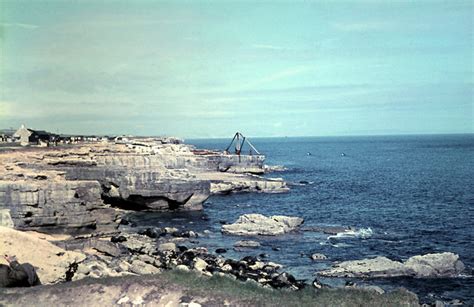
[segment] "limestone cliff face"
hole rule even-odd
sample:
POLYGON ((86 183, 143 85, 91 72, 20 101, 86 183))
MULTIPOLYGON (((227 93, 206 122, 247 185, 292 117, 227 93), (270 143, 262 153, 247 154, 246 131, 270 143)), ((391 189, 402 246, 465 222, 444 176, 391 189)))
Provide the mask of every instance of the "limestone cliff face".
POLYGON ((211 151, 204 154, 196 154, 192 146, 181 144, 162 144, 151 141, 147 143, 134 142, 123 144, 100 143, 52 148, 30 148, 7 152, 0 152, 0 209, 9 210, 15 228, 77 232, 93 231, 108 232, 112 231, 117 227, 120 217, 117 208, 129 210, 202 210, 202 203, 211 195, 211 183, 218 192, 243 191, 261 191, 266 192, 285 191, 286 185, 283 181, 277 182, 235 173, 262 173, 264 156, 246 156, 226 155, 211 151), (226 187, 219 187, 225 178, 226 187))
POLYGON ((116 210, 105 205, 101 198, 101 191, 99 183, 95 181, 71 181, 20 180, 16 181, 0 181, 0 208, 9 209, 15 229, 41 229, 45 231, 60 231, 67 229, 73 232, 87 232, 92 231, 109 232, 116 228, 116 224, 119 218, 116 210))

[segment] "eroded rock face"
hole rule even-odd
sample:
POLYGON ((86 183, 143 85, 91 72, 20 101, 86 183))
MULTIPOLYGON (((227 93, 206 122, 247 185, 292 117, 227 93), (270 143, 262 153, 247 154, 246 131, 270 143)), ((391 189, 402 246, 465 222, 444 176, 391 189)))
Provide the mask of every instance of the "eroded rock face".
POLYGON ((267 217, 260 214, 247 214, 239 217, 239 218, 234 224, 224 225, 222 227, 222 232, 228 234, 249 236, 260 235, 281 235, 294 230, 304 222, 303 218, 282 216, 273 216, 267 217))
POLYGON ((210 196, 212 184, 216 193, 227 193, 235 191, 264 192, 279 192, 289 190, 283 180, 272 180, 254 176, 239 174, 243 172, 262 173, 264 156, 246 156, 228 155, 216 152, 209 152, 203 155, 195 153, 190 145, 178 144, 167 144, 152 139, 136 141, 132 140, 127 144, 96 143, 54 148, 28 148, 16 151, 0 152, 0 208, 9 210, 15 229, 37 229, 42 231, 73 232, 114 232, 121 218, 116 208, 130 210, 202 210, 202 203, 210 196))
POLYGON ((99 183, 95 181, 37 180, 22 180, 18 181, 0 181, 0 207, 8 207, 14 226, 18 229, 41 229, 45 231, 59 231, 65 228, 79 232, 93 230, 104 232, 113 231, 116 227, 116 223, 119 217, 117 211, 103 204, 101 197, 101 191, 99 183))
POLYGON ((320 275, 334 277, 399 277, 404 276, 422 278, 454 277, 460 274, 464 269, 464 265, 459 259, 459 255, 447 252, 446 253, 430 254, 412 257, 403 263, 391 260, 385 257, 375 257, 377 258, 342 262, 333 266, 331 269, 319 272, 320 275))

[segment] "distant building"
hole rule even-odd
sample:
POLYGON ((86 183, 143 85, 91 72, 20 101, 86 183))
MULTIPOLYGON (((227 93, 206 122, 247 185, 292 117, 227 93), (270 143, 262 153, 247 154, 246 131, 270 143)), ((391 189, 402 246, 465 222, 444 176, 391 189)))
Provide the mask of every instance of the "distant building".
POLYGON ((13 137, 19 139, 21 146, 32 145, 38 145, 47 146, 51 142, 56 142, 60 136, 41 130, 35 130, 26 128, 24 124, 14 133, 13 137))

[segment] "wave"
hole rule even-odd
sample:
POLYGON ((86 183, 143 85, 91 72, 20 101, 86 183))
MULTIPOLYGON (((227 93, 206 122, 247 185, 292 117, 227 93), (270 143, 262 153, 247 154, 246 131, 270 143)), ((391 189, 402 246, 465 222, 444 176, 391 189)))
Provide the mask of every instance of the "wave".
POLYGON ((367 228, 363 228, 356 230, 346 230, 342 232, 340 232, 335 235, 330 236, 329 235, 328 240, 332 239, 351 238, 358 238, 365 239, 370 238, 373 234, 373 230, 369 227, 367 228))

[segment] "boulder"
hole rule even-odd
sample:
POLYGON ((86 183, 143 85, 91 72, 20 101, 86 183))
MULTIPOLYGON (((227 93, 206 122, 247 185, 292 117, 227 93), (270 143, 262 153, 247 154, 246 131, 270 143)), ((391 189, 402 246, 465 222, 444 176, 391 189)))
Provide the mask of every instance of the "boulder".
POLYGON ((323 276, 342 277, 385 277, 408 276, 413 276, 413 272, 405 267, 401 262, 394 261, 380 256, 375 258, 342 262, 333 266, 333 268, 318 273, 323 276))
POLYGON ((154 266, 143 261, 137 259, 137 260, 132 261, 130 271, 137 274, 142 275, 151 274, 155 274, 160 272, 160 269, 159 269, 154 266))
POLYGON ((100 240, 95 240, 91 241, 91 247, 96 250, 107 255, 114 257, 118 257, 122 254, 122 250, 114 243, 110 241, 100 240))
POLYGON ((315 253, 313 254, 312 254, 310 258, 314 261, 325 260, 328 258, 323 254, 319 253, 315 253))
POLYGON ((194 269, 201 272, 205 271, 207 267, 207 262, 200 258, 195 258, 194 261, 194 269))
MULTIPOLYGON (((20 263, 30 262, 36 268, 38 276, 43 284, 49 284, 64 281, 66 280, 66 272, 73 266, 83 261, 87 257, 83 254, 78 252, 67 251, 51 243, 32 234, 19 231, 5 227, 0 227, 0 255, 15 255, 20 263)), ((1 256, 0 263, 5 264, 7 263, 1 256)))
POLYGON ((246 214, 239 217, 237 221, 233 224, 223 225, 221 229, 223 233, 237 235, 251 236, 258 235, 269 235, 273 236, 277 235, 281 235, 294 230, 304 222, 303 218, 283 216, 273 216, 267 217, 260 214, 246 214))
POLYGON ((444 252, 446 253, 429 254, 421 256, 421 255, 410 257, 405 263, 405 267, 406 267, 414 271, 417 277, 451 277, 459 275, 464 269, 464 264, 459 260, 459 256, 456 254, 448 252, 444 252))
POLYGON ((460 274, 464 269, 464 265, 459 259, 458 255, 451 253, 440 253, 438 254, 430 254, 422 256, 416 256, 409 258, 405 263, 391 260, 385 257, 378 257, 371 259, 356 260, 352 261, 347 261, 336 264, 330 269, 319 272, 318 274, 323 276, 338 277, 401 277, 399 276, 422 278, 454 277, 460 274))
POLYGON ((158 246, 158 250, 161 251, 176 251, 177 249, 175 243, 169 242, 167 243, 163 243, 158 246))

